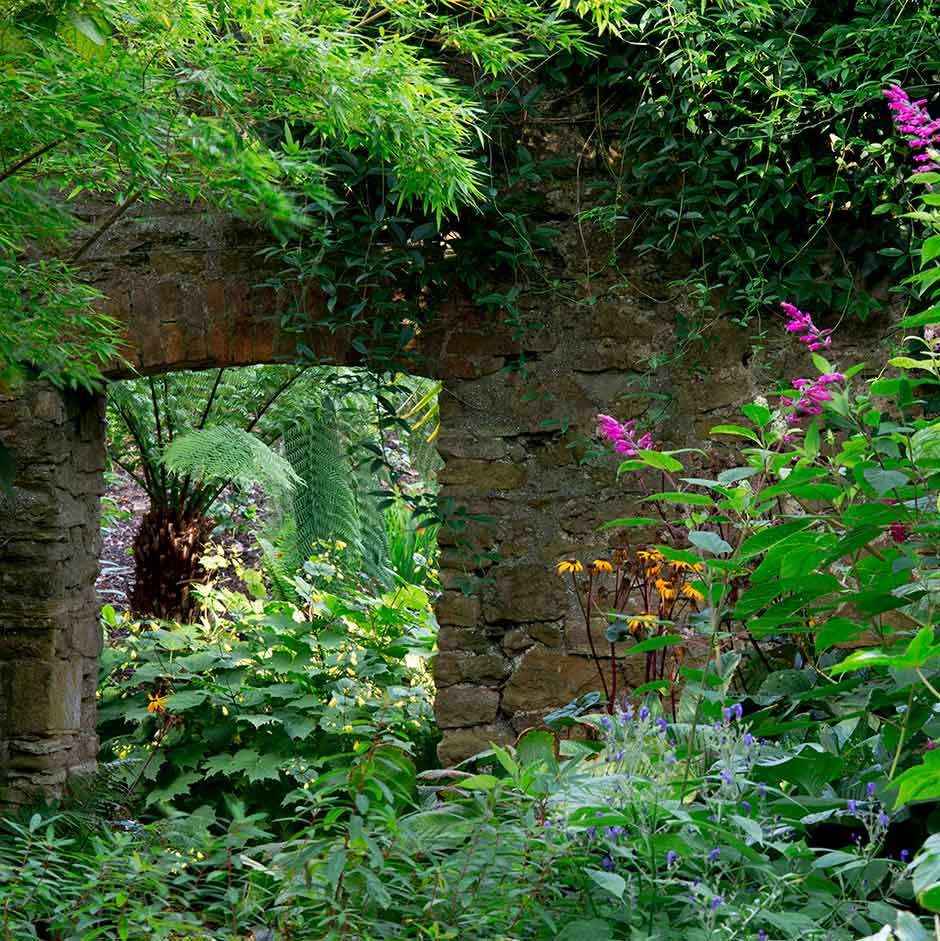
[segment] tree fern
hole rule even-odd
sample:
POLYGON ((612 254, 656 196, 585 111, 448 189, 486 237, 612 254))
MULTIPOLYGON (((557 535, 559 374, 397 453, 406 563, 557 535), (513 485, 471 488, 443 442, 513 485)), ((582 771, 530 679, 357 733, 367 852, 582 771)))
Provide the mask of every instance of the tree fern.
POLYGON ((297 532, 297 545, 301 557, 307 557, 315 551, 318 543, 340 541, 346 544, 346 558, 360 560, 362 556, 361 524, 353 481, 353 473, 345 447, 335 425, 321 412, 288 430, 284 437, 286 455, 296 474, 305 485, 295 490, 293 496, 293 508, 297 532))
POLYGON ((301 481, 290 462, 274 451, 256 435, 232 426, 218 425, 213 427, 191 430, 176 438, 163 451, 162 462, 173 473, 185 473, 204 480, 212 479, 247 484, 258 482, 274 493, 291 493, 301 481))

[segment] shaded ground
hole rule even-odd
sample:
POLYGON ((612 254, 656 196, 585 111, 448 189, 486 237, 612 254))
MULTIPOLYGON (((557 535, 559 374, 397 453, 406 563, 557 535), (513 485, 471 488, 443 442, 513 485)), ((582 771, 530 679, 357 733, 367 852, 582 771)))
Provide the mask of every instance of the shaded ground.
MULTIPOLYGON (((126 474, 122 472, 112 475, 102 503, 102 537, 99 575, 96 585, 100 603, 112 605, 119 613, 127 609, 129 596, 134 584, 134 563, 131 552, 141 519, 149 507, 149 500, 145 491, 126 474)), ((220 522, 213 535, 215 542, 228 550, 237 545, 247 566, 257 565, 261 553, 249 532, 248 509, 229 495, 228 505, 233 508, 220 522)), ((244 587, 230 570, 214 576, 216 581, 228 587, 236 589, 244 587)), ((250 499, 259 509, 257 516, 263 515, 263 505, 260 492, 251 494, 250 499)))

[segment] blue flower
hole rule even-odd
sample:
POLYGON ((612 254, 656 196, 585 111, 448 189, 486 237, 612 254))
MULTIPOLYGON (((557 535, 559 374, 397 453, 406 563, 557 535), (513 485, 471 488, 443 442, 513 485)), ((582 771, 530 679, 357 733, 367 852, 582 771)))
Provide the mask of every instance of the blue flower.
POLYGON ((726 768, 722 770, 721 774, 721 778, 729 785, 733 785, 734 781, 731 771, 726 768))
POLYGON ((743 742, 746 747, 749 748, 752 746, 754 740, 753 736, 750 732, 746 732, 743 737, 743 742))
POLYGON ((677 857, 677 852, 673 850, 669 850, 667 854, 666 859, 666 866, 671 867, 675 861, 677 857))
POLYGON ((723 898, 720 896, 715 896, 712 900, 710 904, 710 909, 713 911, 717 909, 723 902, 723 898))
POLYGON ((662 733, 666 733, 668 726, 666 721, 662 718, 656 718, 656 724, 662 733))
POLYGON ((625 724, 632 721, 633 717, 632 710, 628 708, 621 712, 619 718, 621 723, 625 724))
POLYGON ((737 720, 741 720, 743 716, 743 707, 741 703, 735 703, 731 708, 737 720))
POLYGON ((720 848, 713 848, 708 854, 708 862, 713 863, 717 860, 720 855, 720 848))
POLYGON ((601 723, 604 728, 609 731, 612 729, 613 725, 611 720, 608 716, 604 716, 601 720, 601 723))
POLYGON ((889 818, 887 814, 883 811, 879 812, 877 820, 880 827, 887 828, 889 823, 889 818))
POLYGON ((731 722, 732 710, 728 707, 724 707, 722 710, 722 714, 725 722, 731 722))
POLYGON ((620 750, 613 756, 613 760, 619 762, 624 758, 625 754, 625 750, 620 750))
POLYGON ((906 863, 909 856, 909 850, 903 848, 900 852, 900 860, 902 863, 906 863))
POLYGON ((607 871, 612 871, 615 869, 615 865, 612 859, 609 854, 605 854, 602 860, 602 867, 607 871))
POLYGON ((762 927, 758 933, 758 937, 759 941, 766 941, 767 936, 765 931, 762 927))
POLYGON ((872 798, 874 796, 876 789, 876 784, 873 782, 869 782, 866 789, 868 798, 872 798))
POLYGON ((640 709, 639 718, 641 721, 646 719, 650 715, 650 711, 648 707, 645 706, 640 709))
POLYGON ((847 805, 849 812, 853 814, 858 814, 858 808, 856 800, 852 799, 848 799, 847 805))
POLYGON ((750 816, 752 809, 750 803, 746 800, 742 800, 741 803, 742 807, 747 815, 750 816))

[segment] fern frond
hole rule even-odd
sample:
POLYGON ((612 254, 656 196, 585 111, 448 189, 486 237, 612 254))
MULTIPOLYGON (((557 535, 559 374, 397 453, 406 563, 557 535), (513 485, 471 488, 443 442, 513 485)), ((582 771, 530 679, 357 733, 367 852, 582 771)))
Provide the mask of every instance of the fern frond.
POLYGON ((302 481, 289 462, 253 434, 230 426, 219 425, 211 427, 189 431, 170 442, 164 450, 162 460, 166 467, 173 472, 187 474, 204 479, 227 480, 243 484, 259 483, 275 493, 292 493, 302 481))
POLYGON ((284 437, 286 455, 296 473, 306 486, 294 491, 293 506, 296 521, 298 550, 303 559, 313 553, 318 542, 340 540, 347 544, 347 558, 360 558, 362 554, 360 518, 352 482, 352 471, 346 450, 335 426, 322 414, 313 417, 287 431, 284 437))

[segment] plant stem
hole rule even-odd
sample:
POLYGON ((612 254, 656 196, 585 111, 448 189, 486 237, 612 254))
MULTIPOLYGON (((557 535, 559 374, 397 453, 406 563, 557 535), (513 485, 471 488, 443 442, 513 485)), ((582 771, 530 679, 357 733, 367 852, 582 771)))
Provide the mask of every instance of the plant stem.
POLYGON ((909 720, 914 691, 914 686, 911 685, 909 693, 905 715, 899 735, 899 739, 891 767, 889 773, 889 780, 893 780, 899 761, 901 753, 905 740, 906 732, 909 720))

